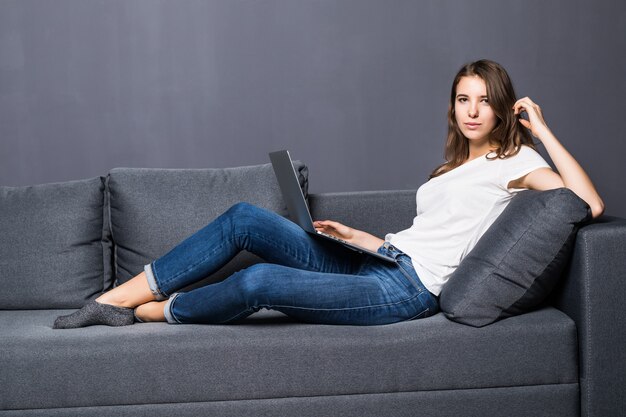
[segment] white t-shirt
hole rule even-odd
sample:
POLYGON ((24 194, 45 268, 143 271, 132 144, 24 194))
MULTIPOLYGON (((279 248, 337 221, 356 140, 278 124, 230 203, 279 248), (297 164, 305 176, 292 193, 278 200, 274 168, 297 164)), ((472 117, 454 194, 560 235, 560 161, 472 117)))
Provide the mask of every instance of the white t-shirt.
POLYGON ((488 159, 484 156, 472 160, 423 184, 416 193, 417 214, 411 227, 396 234, 387 234, 385 240, 411 257, 415 269, 422 282, 431 293, 439 295, 443 286, 462 260, 471 250, 483 234, 502 212, 515 193, 522 189, 507 189, 508 183, 537 169, 549 166, 543 158, 530 147, 523 146, 517 155, 504 159, 488 159))

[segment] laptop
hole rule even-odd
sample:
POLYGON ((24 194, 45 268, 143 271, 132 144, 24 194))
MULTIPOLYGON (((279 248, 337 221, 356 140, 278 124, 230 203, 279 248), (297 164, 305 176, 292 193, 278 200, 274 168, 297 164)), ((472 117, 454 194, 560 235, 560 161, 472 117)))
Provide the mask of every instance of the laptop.
POLYGON ((329 234, 321 232, 315 229, 312 218, 305 199, 289 153, 286 149, 279 151, 270 153, 269 156, 291 220, 307 232, 313 235, 333 241, 357 252, 367 254, 388 262, 396 262, 394 258, 370 250, 353 244, 329 234))

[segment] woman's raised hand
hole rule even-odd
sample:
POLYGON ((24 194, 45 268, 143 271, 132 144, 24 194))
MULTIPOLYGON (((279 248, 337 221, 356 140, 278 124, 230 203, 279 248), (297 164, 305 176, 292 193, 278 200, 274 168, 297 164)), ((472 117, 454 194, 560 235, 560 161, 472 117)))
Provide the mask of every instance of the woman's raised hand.
POLYGON ((520 115, 524 110, 528 116, 528 120, 522 118, 518 118, 520 123, 531 131, 532 135, 541 140, 550 132, 542 113, 541 108, 528 97, 523 98, 518 100, 513 107, 514 113, 516 115, 520 115))

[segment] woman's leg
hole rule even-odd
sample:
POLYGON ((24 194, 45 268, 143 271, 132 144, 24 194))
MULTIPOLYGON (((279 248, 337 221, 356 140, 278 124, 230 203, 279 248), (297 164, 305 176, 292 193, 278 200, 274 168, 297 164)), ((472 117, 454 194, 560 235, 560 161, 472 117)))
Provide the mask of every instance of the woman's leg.
MULTIPOLYGON (((59 327, 67 325, 73 327, 81 327, 81 323, 96 324, 99 319, 93 317, 97 310, 97 317, 104 317, 110 314, 117 316, 124 310, 114 310, 107 306, 133 308, 151 301, 167 299, 173 292, 204 278, 222 267, 242 250, 247 250, 270 262, 307 270, 348 273, 358 266, 361 257, 338 245, 314 239, 292 222, 272 212, 244 203, 239 203, 205 227, 186 239, 161 258, 146 267, 146 270, 127 282, 102 295, 84 311, 73 314, 74 318, 69 324, 58 323, 59 327)), ((126 315, 124 323, 129 320, 126 315)))
POLYGON ((366 262, 358 275, 314 272, 271 264, 258 264, 237 273, 220 283, 210 285, 187 292, 173 295, 165 306, 164 314, 169 323, 227 323, 241 319, 263 308, 277 310, 301 321, 312 323, 359 325, 387 324, 431 315, 437 312, 437 300, 415 279, 408 279, 406 273, 398 265, 388 264, 373 259, 366 262))
MULTIPOLYGON (((156 299, 166 299, 175 292, 206 277, 220 269, 236 255, 243 250, 253 253, 270 263, 303 270, 347 274, 352 273, 359 268, 363 256, 332 242, 315 239, 294 223, 272 212, 244 203, 238 203, 214 221, 182 242, 165 255, 146 267, 146 276, 149 286, 156 299)), ((146 289, 143 283, 139 285, 141 294, 146 297, 146 289)))
POLYGON ((186 239, 161 258, 146 268, 151 275, 148 280, 145 270, 127 282, 102 295, 96 300, 100 303, 132 308, 159 298, 165 298, 173 292, 208 276, 222 267, 243 249, 247 250, 261 257, 268 262, 304 269, 349 273, 357 265, 352 254, 338 245, 314 240, 298 226, 286 219, 274 213, 242 202, 234 206, 213 222, 186 239), (338 252, 345 256, 337 257, 338 252))

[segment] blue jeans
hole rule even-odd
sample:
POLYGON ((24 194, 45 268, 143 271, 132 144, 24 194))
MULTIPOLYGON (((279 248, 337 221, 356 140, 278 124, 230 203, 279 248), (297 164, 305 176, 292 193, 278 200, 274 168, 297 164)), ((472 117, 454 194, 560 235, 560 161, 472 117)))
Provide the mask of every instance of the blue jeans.
POLYGON ((408 256, 386 243, 378 251, 394 257, 397 263, 389 263, 348 249, 338 244, 311 236, 294 223, 272 212, 244 203, 238 203, 211 223, 182 242, 167 254, 145 267, 150 286, 157 299, 169 299, 165 306, 165 315, 168 323, 229 323, 243 318, 263 308, 277 310, 300 321, 327 324, 368 325, 386 324, 430 316, 438 311, 437 299, 423 286, 415 272, 408 256), (243 249, 253 253, 269 262, 254 265, 238 272, 221 282, 212 284, 183 293, 177 291, 208 276, 222 267, 243 249))

